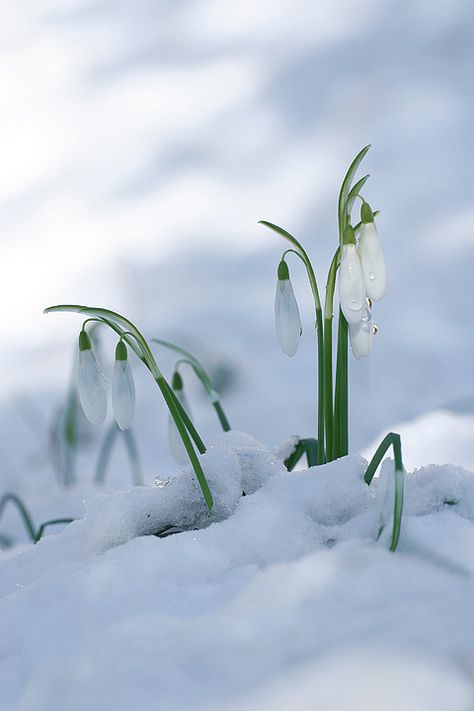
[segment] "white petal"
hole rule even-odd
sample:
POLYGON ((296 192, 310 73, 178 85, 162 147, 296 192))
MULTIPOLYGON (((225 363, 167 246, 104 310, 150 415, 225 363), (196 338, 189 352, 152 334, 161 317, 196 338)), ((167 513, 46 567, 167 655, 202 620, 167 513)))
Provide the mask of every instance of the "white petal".
POLYGON ((395 463, 390 457, 383 461, 377 484, 375 503, 379 514, 378 527, 378 537, 388 524, 393 516, 394 511, 395 493, 395 463))
POLYGON ((296 301, 290 279, 278 280, 275 298, 275 324, 278 343, 282 351, 289 356, 294 356, 297 350, 302 329, 298 306, 296 301))
POLYGON ((380 300, 383 296, 386 290, 387 282, 386 268, 385 261, 379 237, 374 223, 362 223, 361 227, 358 247, 366 291, 368 297, 374 300, 380 300))
POLYGON ((79 351, 78 374, 78 391, 80 402, 86 416, 90 422, 96 425, 102 424, 105 419, 107 408, 107 391, 106 378, 100 369, 94 354, 91 349, 79 351))
MULTIPOLYGON (((183 465, 183 466, 189 463, 189 458, 178 430, 174 421, 171 415, 169 415, 168 422, 168 441, 171 453, 178 464, 183 465)), ((191 414, 188 402, 183 390, 175 390, 175 394, 188 415, 191 419, 191 414)))
POLYGON ((114 415, 117 424, 121 430, 125 430, 130 427, 133 417, 135 406, 135 387, 130 365, 128 360, 115 360, 112 383, 112 400, 114 415))
POLYGON ((355 244, 343 244, 339 278, 339 292, 341 308, 346 319, 349 324, 355 324, 360 322, 366 305, 366 295, 363 275, 359 255, 355 244))
POLYGON ((367 356, 371 350, 373 338, 373 322, 370 310, 366 307, 364 310, 361 321, 356 324, 349 324, 349 332, 352 354, 358 359, 367 356))

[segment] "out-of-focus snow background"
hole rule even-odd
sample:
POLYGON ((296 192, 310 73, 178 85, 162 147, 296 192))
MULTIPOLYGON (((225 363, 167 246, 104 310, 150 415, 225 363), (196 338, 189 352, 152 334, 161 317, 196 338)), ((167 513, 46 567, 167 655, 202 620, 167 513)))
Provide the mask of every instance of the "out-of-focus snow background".
MULTIPOLYGON (((474 235, 472 123, 473 9, 471 0, 345 0, 181 1, 41 0, 29 5, 3 0, 0 27, 0 197, 2 326, 0 330, 0 452, 2 487, 18 488, 24 474, 42 486, 54 477, 47 453, 51 418, 65 396, 80 319, 71 315, 42 315, 43 307, 62 302, 102 305, 124 312, 148 334, 171 338, 195 351, 211 369, 233 425, 272 445, 293 433, 312 434, 315 428, 315 347, 309 290, 299 263, 291 269, 306 328, 298 355, 291 361, 277 351, 273 329, 275 271, 283 244, 256 223, 265 217, 296 233, 312 255, 321 284, 336 244, 336 200, 340 181, 352 157, 365 143, 373 143, 363 169, 372 175, 365 195, 380 212, 379 227, 388 260, 390 289, 374 313, 380 330, 370 359, 352 364, 351 411, 354 449, 363 449, 394 424, 427 415, 409 454, 413 465, 445 460, 444 442, 454 443, 457 421, 468 433, 474 411, 472 297, 474 235)), ((147 481, 172 465, 166 446, 166 414, 149 379, 137 364, 137 433, 147 481)), ((207 438, 217 430, 214 419, 191 375, 188 384, 197 422, 207 438)), ((474 454, 452 445, 448 455, 454 463, 471 464, 474 454)), ((103 433, 97 433, 83 467, 86 480, 103 433)), ((104 367, 110 372, 114 339, 103 338, 104 367)), ((173 362, 165 353, 160 360, 168 374, 173 362)))

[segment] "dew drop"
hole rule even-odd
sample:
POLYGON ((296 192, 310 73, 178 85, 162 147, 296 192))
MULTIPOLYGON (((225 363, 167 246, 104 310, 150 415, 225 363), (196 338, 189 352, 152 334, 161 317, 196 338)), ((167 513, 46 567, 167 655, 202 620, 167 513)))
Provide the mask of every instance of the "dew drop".
POLYGON ((372 327, 373 332, 374 336, 378 331, 379 330, 378 328, 374 323, 372 327))
POLYGON ((375 274, 372 270, 371 272, 369 272, 368 276, 369 280, 372 280, 372 282, 375 278, 375 274))
POLYGON ((352 305, 353 304, 356 304, 357 302, 357 300, 354 296, 351 300, 352 305))
POLYGON ((158 478, 160 477, 155 477, 155 485, 159 488, 164 488, 170 483, 171 479, 170 478, 162 479, 158 478))
POLYGON ((366 300, 369 308, 372 308, 373 303, 371 298, 367 297, 366 300))
POLYGON ((370 318, 370 314, 368 310, 369 309, 364 309, 364 311, 361 320, 364 322, 368 322, 370 318))

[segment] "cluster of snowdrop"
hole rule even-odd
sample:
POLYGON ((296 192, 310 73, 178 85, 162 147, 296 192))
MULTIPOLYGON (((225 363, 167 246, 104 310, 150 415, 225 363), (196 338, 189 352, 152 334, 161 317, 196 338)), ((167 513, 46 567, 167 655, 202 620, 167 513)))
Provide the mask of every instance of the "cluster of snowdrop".
POLYGON ((385 260, 376 228, 372 211, 368 203, 362 202, 360 233, 358 244, 356 240, 355 230, 349 225, 345 228, 341 259, 339 282, 339 293, 341 309, 349 325, 349 332, 352 351, 355 357, 359 358, 367 356, 371 349, 373 336, 376 332, 376 327, 373 323, 371 307, 373 301, 380 301, 385 293, 387 282, 385 260))
MULTIPOLYGON (((266 221, 261 222, 291 244, 284 252, 279 262, 275 309, 276 332, 280 348, 290 357, 296 353, 302 330, 300 315, 290 279, 289 269, 285 257, 290 254, 299 258, 305 267, 314 302, 317 349, 318 384, 317 391, 317 438, 299 439, 294 453, 284 462, 290 471, 304 452, 309 466, 325 464, 349 453, 348 411, 348 353, 349 339, 354 357, 359 358, 369 355, 375 330, 372 317, 372 303, 381 299, 385 293, 387 280, 385 262, 374 220, 375 214, 360 193, 369 176, 364 176, 354 183, 356 173, 370 146, 365 146, 353 160, 341 185, 338 203, 339 241, 328 272, 323 308, 314 270, 307 253, 299 241, 283 228, 266 221), (333 340, 334 296, 338 270, 339 274, 339 310, 336 357, 333 359, 333 340), (361 200, 361 221, 352 226, 352 208, 357 199, 361 200)), ((122 315, 107 309, 77 305, 58 305, 48 308, 46 312, 76 312, 86 316, 79 338, 78 392, 81 405, 89 420, 98 426, 105 420, 107 408, 107 384, 93 351, 90 337, 85 328, 89 320, 107 326, 120 337, 115 352, 112 386, 112 401, 115 420, 120 430, 127 430, 131 425, 135 404, 135 389, 128 358, 127 346, 149 370, 159 389, 169 412, 168 439, 172 453, 180 464, 191 464, 210 513, 213 507, 213 499, 199 456, 206 452, 206 447, 192 420, 178 365, 185 362, 192 368, 204 387, 224 431, 230 430, 230 425, 211 382, 197 359, 176 345, 156 338, 153 342, 177 352, 180 357, 170 384, 163 375, 147 341, 134 324, 122 315)), ((369 486, 388 447, 394 447, 394 464, 384 469, 384 477, 389 479, 383 498, 383 514, 380 519, 379 536, 393 511, 391 550, 395 550, 398 543, 403 503, 403 466, 399 436, 391 432, 382 442, 367 468, 365 479, 369 486)))
MULTIPOLYGON (((344 228, 339 270, 339 299, 342 312, 348 324, 352 353, 357 359, 367 356, 371 350, 373 336, 377 331, 372 316, 372 302, 381 300, 386 290, 387 281, 385 260, 374 220, 374 215, 368 203, 364 201, 361 208, 361 221, 356 230, 349 224, 344 228)), ((278 343, 282 351, 290 357, 295 355, 302 332, 302 326, 298 306, 290 279, 288 266, 283 256, 278 266, 278 278, 275 299, 275 324, 278 343)))
MULTIPOLYGON (((100 367, 92 346, 91 338, 84 327, 79 334, 79 355, 77 383, 79 399, 83 410, 87 418, 93 425, 100 426, 106 419, 108 395, 107 390, 107 379, 100 367)), ((112 380, 112 404, 115 421, 122 431, 126 430, 131 426, 135 408, 135 387, 131 368, 129 363, 127 347, 121 338, 116 346, 112 380)), ((168 440, 171 453, 179 465, 186 465, 190 461, 173 418, 169 414, 168 419, 168 440)), ((190 408, 184 389, 183 382, 177 368, 172 377, 171 386, 177 399, 191 419, 190 408)))
MULTIPOLYGON (((86 416, 92 424, 100 426, 106 418, 108 397, 107 390, 107 380, 99 365, 92 347, 92 342, 84 327, 79 334, 78 391, 81 405, 86 416)), ((112 381, 112 401, 114 416, 118 426, 122 430, 128 429, 132 422, 135 406, 135 386, 128 358, 127 347, 121 338, 116 347, 112 381)))

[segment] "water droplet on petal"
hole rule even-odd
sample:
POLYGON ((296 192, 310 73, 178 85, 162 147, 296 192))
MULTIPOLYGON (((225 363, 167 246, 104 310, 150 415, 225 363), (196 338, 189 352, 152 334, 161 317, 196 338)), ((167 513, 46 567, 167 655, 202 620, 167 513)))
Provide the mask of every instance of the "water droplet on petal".
POLYGON ((378 331, 379 330, 377 326, 374 323, 372 329, 373 331, 374 336, 378 331))
POLYGON ((370 271, 368 275, 368 277, 371 281, 375 280, 375 273, 372 271, 370 271))

